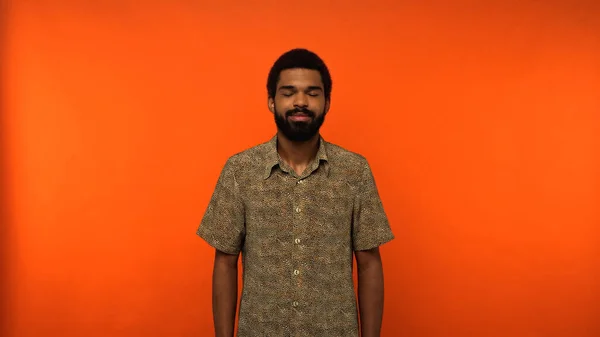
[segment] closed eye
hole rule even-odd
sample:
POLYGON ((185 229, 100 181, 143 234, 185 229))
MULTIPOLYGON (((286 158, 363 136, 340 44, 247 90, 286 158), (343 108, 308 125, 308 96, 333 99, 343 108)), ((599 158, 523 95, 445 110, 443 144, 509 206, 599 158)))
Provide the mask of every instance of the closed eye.
MULTIPOLYGON (((286 97, 288 97, 292 96, 297 92, 297 88, 293 86, 281 86, 279 89, 282 95, 286 97)), ((322 92, 323 90, 321 87, 317 86, 309 86, 305 91, 307 95, 312 96, 310 97, 315 97, 319 96, 322 92)))

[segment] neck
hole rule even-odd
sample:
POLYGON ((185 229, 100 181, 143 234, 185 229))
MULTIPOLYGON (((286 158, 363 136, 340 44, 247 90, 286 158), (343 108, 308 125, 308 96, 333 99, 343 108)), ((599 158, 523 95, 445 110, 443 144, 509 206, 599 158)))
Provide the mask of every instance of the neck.
POLYGON ((318 133, 309 140, 302 142, 298 142, 292 141, 287 138, 280 132, 277 133, 278 143, 277 150, 281 158, 289 165, 293 167, 304 166, 308 165, 315 157, 318 151, 320 135, 318 133))

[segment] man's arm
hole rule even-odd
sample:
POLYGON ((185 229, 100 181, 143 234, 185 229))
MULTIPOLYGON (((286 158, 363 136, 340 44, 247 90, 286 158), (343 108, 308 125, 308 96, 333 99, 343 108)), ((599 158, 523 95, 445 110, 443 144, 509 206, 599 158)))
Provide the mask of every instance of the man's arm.
POLYGON ((369 250, 357 251, 355 253, 358 270, 358 285, 359 307, 361 326, 361 337, 379 337, 382 323, 384 296, 383 269, 380 255, 379 248, 374 248, 369 250))
POLYGON ((212 301, 215 332, 215 337, 233 337, 234 333, 237 304, 238 286, 238 258, 239 254, 234 255, 215 250, 215 254, 212 284, 212 301))
POLYGON ((238 290, 238 258, 243 245, 245 234, 245 214, 243 202, 235 176, 236 164, 236 157, 230 157, 221 171, 209 203, 206 209, 200 225, 197 230, 197 234, 215 249, 212 282, 212 304, 215 336, 220 337, 234 337, 238 290))

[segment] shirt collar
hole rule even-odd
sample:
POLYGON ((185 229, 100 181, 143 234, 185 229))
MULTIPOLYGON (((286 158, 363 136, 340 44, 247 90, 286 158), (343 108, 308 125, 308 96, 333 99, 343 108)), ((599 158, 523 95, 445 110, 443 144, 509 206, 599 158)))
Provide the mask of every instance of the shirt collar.
MULTIPOLYGON (((269 178, 272 172, 273 167, 281 164, 281 159, 277 150, 277 135, 275 135, 266 144, 265 169, 263 178, 265 179, 269 178)), ((319 136, 319 148, 317 152, 315 160, 320 164, 321 161, 329 162, 326 147, 327 143, 322 136, 319 136)), ((329 165, 326 165, 325 168, 327 175, 329 174, 329 165)))

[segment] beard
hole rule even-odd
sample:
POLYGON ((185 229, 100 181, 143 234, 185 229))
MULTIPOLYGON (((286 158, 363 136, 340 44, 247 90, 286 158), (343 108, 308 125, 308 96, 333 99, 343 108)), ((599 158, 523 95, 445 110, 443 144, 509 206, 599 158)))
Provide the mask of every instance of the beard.
POLYGON ((286 111, 285 116, 279 115, 276 106, 274 116, 277 127, 283 134, 287 138, 291 141, 298 142, 304 142, 313 138, 319 131, 324 121, 326 113, 325 112, 318 117, 313 111, 306 109, 294 109, 286 111), (289 120, 289 117, 297 113, 301 113, 310 117, 310 121, 295 121, 289 120))

